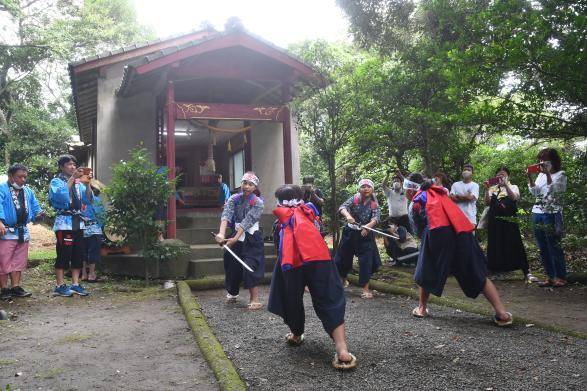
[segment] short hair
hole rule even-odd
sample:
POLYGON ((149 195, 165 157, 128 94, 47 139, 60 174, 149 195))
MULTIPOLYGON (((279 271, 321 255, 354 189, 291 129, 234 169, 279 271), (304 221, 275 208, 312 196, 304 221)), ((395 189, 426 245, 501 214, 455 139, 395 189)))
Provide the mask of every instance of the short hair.
POLYGON ((216 177, 216 179, 221 179, 223 177, 222 174, 219 173, 215 175, 216 177))
POLYGON ((407 179, 412 182, 419 184, 422 184, 424 181, 423 175, 417 172, 413 172, 408 175, 407 179))
POLYGON ((474 168, 472 164, 468 163, 464 163, 466 164, 463 164, 462 168, 464 169, 466 168, 470 168, 472 172, 474 172, 474 168))
POLYGON ((73 161, 77 166, 78 162, 77 159, 72 155, 68 154, 64 154, 64 155, 59 156, 58 160, 58 164, 59 168, 63 167, 65 164, 71 161, 73 161))
POLYGON ((553 148, 545 148, 540 150, 537 156, 537 160, 550 161, 554 172, 558 172, 561 168, 561 158, 557 150, 553 148))
POLYGON ((506 172, 509 177, 510 175, 510 170, 505 166, 500 166, 496 169, 495 174, 497 174, 501 171, 502 171, 506 172))
POLYGON ((448 177, 445 173, 441 171, 437 171, 433 176, 434 177, 440 177, 444 186, 447 186, 449 181, 448 178, 448 177))
POLYGON ((10 176, 14 175, 18 171, 22 170, 23 171, 28 172, 28 171, 27 167, 22 164, 18 163, 14 163, 16 164, 13 164, 8 168, 7 173, 10 176))
POLYGON ((307 184, 313 184, 315 180, 314 176, 310 175, 306 176, 304 176, 302 182, 304 185, 307 184))
POLYGON ((291 199, 296 199, 301 200, 303 196, 303 192, 300 186, 292 184, 285 184, 276 189, 275 193, 275 197, 277 198, 279 202, 293 200, 291 199))

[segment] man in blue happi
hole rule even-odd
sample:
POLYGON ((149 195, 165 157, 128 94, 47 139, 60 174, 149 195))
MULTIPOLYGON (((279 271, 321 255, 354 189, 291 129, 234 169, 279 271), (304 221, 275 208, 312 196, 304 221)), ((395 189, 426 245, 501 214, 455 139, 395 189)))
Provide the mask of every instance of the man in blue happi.
POLYGON ((82 268, 84 256, 84 246, 83 239, 86 219, 82 214, 85 207, 93 202, 93 196, 90 185, 86 187, 80 180, 84 170, 77 168, 77 159, 71 155, 61 155, 58 160, 59 171, 56 177, 51 180, 49 192, 49 202, 56 212, 56 217, 53 229, 56 234, 57 241, 56 245, 57 255, 55 265, 56 282, 57 286, 54 290, 54 295, 70 297, 74 294, 87 297, 88 293, 79 283, 80 273, 82 268), (64 281, 64 272, 66 268, 71 268, 72 282, 71 286, 66 285, 64 281))
POLYGON ((14 164, 8 168, 8 181, 0 184, 0 298, 7 301, 13 297, 27 297, 32 295, 20 286, 22 271, 26 270, 28 257, 28 249, 30 237, 27 224, 40 220, 44 214, 32 190, 26 184, 28 173, 27 168, 20 164, 14 164), (9 276, 11 281, 11 288, 7 287, 9 276))

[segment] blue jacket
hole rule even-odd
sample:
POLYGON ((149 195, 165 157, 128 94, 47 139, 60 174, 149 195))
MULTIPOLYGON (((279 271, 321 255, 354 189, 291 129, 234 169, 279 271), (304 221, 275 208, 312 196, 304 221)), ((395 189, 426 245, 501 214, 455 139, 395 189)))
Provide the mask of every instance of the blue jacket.
MULTIPOLYGON (((60 210, 70 210, 70 193, 66 182, 58 177, 51 180, 49 188, 49 200, 50 204, 58 213, 56 217, 53 229, 54 231, 65 230, 72 230, 72 215, 59 215, 60 210)), ((82 210, 91 203, 86 194, 86 187, 82 182, 74 185, 79 193, 82 206, 82 210)), ((84 229, 85 227, 83 220, 80 220, 80 229, 84 229)))
MULTIPOLYGON (((4 223, 6 225, 15 225, 17 221, 16 211, 8 182, 0 183, 0 218, 4 223)), ((42 210, 32 190, 27 185, 23 188, 28 208, 27 224, 35 221, 35 218, 42 210)), ((18 228, 13 231, 10 231, 5 235, 0 238, 3 240, 9 240, 18 239, 18 228)), ((26 241, 29 237, 28 228, 24 227, 24 235, 26 241)))

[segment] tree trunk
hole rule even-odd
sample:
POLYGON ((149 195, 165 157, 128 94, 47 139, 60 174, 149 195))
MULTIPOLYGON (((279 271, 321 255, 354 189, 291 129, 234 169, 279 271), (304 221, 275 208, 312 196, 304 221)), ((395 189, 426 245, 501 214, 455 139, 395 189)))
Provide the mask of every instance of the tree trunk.
POLYGON ((335 252, 338 245, 339 239, 339 215, 338 211, 337 190, 336 182, 335 161, 335 156, 328 157, 328 172, 330 184, 331 192, 330 196, 331 202, 331 208, 330 212, 331 218, 331 229, 333 240, 333 249, 335 252))

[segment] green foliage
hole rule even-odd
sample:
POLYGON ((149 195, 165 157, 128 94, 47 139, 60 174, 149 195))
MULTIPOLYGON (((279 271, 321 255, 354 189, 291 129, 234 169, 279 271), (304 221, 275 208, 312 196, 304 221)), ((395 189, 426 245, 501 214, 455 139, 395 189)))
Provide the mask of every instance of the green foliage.
POLYGON ((155 214, 158 208, 164 208, 169 198, 173 194, 174 182, 167 181, 167 172, 158 172, 158 167, 151 161, 145 148, 139 147, 130 152, 131 158, 127 161, 122 161, 114 166, 112 179, 110 185, 104 190, 110 203, 107 213, 106 220, 108 229, 113 233, 124 238, 126 243, 136 246, 143 251, 153 248, 162 229, 155 221, 155 214))
POLYGON ((182 256, 190 253, 190 247, 186 244, 180 240, 176 239, 167 239, 162 241, 158 241, 154 243, 143 251, 143 254, 146 258, 158 261, 166 261, 178 258, 182 256))

